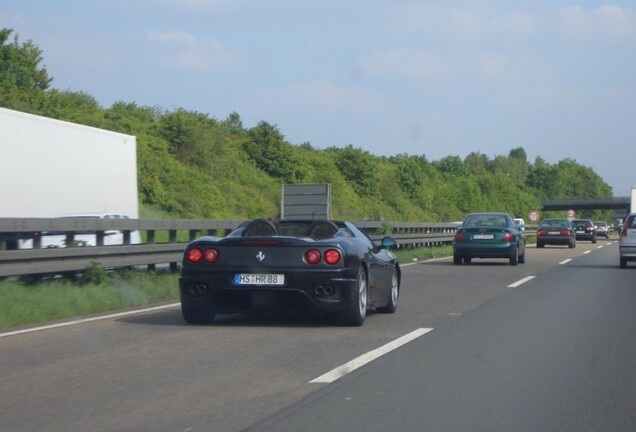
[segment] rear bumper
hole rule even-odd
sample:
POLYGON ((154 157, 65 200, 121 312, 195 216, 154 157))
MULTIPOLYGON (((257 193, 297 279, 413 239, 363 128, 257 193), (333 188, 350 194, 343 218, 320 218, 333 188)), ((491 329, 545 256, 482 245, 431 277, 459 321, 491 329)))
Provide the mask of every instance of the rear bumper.
POLYGON ((621 258, 636 259, 636 244, 624 245, 620 244, 622 245, 619 245, 619 250, 620 256, 621 258))
POLYGON ((343 269, 341 271, 285 273, 286 281, 285 286, 235 286, 231 283, 234 272, 205 273, 188 275, 182 275, 179 281, 181 300, 182 304, 211 306, 218 314, 264 310, 281 310, 293 312, 331 312, 338 313, 346 311, 356 303, 354 299, 357 287, 357 276, 343 269))
POLYGON ((458 255, 463 257, 480 258, 509 258, 515 255, 517 246, 516 243, 485 244, 470 244, 458 243, 453 245, 454 255, 458 255))
POLYGON ((573 237, 565 236, 538 236, 536 241, 546 245, 567 245, 575 240, 573 237))

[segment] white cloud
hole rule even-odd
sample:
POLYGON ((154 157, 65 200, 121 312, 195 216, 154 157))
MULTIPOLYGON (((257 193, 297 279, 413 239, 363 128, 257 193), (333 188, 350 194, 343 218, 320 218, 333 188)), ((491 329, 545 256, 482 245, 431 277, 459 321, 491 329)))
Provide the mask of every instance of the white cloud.
POLYGON ((453 68, 449 61, 439 56, 420 49, 397 49, 373 53, 361 61, 361 66, 362 70, 365 74, 378 75, 387 75, 397 78, 445 80, 453 72, 453 68))
POLYGON ((361 113, 377 112, 383 110, 388 104, 387 100, 375 93, 363 90, 347 89, 338 86, 332 82, 323 80, 307 83, 295 84, 279 87, 271 87, 263 90, 253 97, 259 106, 270 106, 284 107, 288 111, 317 112, 331 114, 350 113, 354 112, 361 113))
POLYGON ((533 83, 551 81, 557 78, 561 75, 561 70, 559 66, 549 62, 544 59, 529 55, 507 55, 497 52, 489 52, 481 55, 477 58, 478 69, 485 78, 496 81, 507 81, 533 83))
POLYGON ((591 35, 598 34, 603 34, 619 36, 636 36, 636 12, 614 5, 604 5, 594 10, 587 10, 580 6, 570 6, 562 9, 558 12, 561 18, 566 32, 576 35, 585 34, 591 35))
POLYGON ((186 32, 180 31, 166 32, 162 33, 153 31, 149 31, 147 36, 150 41, 163 43, 174 42, 188 43, 189 44, 195 43, 195 38, 190 34, 186 32))
POLYGON ((169 66, 197 72, 208 72, 230 67, 239 63, 240 59, 239 55, 228 50, 224 46, 220 41, 212 37, 198 39, 193 35, 185 31, 162 32, 149 31, 147 35, 148 40, 155 43, 160 44, 163 48, 161 56, 161 62, 169 66))

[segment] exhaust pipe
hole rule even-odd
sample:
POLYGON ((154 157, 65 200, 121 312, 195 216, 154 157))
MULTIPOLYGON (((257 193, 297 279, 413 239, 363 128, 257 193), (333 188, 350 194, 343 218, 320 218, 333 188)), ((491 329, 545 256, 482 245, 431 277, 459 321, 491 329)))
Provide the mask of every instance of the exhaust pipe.
POLYGON ((205 284, 204 283, 202 284, 195 284, 191 285, 189 289, 189 293, 194 296, 197 296, 204 295, 209 291, 209 287, 205 284))
POLYGON ((318 285, 314 287, 314 292, 316 296, 321 297, 329 297, 333 296, 336 292, 335 288, 329 285, 321 286, 323 285, 318 285))

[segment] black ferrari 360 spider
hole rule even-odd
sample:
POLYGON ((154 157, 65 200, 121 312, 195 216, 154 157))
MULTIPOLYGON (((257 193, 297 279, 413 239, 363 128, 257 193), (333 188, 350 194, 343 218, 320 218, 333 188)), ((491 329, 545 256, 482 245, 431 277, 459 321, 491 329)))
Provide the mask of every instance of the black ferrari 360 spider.
POLYGON ((319 312, 336 315, 346 325, 361 326, 369 309, 391 314, 397 309, 401 274, 396 256, 388 250, 396 243, 392 237, 384 237, 378 246, 361 230, 352 223, 326 220, 282 220, 274 222, 262 218, 244 222, 226 237, 201 237, 190 243, 185 249, 180 280, 181 305, 183 317, 189 323, 208 323, 213 321, 216 314, 267 311, 319 312))

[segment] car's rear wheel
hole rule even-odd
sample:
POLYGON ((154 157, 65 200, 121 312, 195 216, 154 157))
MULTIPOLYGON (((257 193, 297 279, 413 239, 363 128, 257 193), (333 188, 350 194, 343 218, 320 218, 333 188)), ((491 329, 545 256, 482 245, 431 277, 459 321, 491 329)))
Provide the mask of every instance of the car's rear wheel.
POLYGON ((519 256, 519 252, 518 247, 515 247, 514 253, 513 254, 509 259, 509 261, 510 265, 515 266, 517 265, 519 256))
POLYGON ((385 313, 394 313, 397 309, 399 294, 399 284, 397 270, 394 266, 392 271, 391 286, 389 298, 388 303, 385 307, 378 308, 378 312, 385 313))
POLYGON ((467 264, 471 264, 472 260, 472 257, 466 256, 464 257, 463 258, 463 263, 469 265, 467 264))
POLYGON ((571 240, 568 245, 569 248, 575 248, 576 244, 575 240, 571 240))
POLYGON ((597 237, 595 234, 592 238, 592 242, 593 244, 597 243, 597 237))
POLYGON ((462 263, 462 257, 460 255, 454 254, 453 257, 453 263, 456 265, 461 265, 462 263))
POLYGON ((212 307, 208 305, 199 305, 184 303, 182 303, 181 307, 182 315, 185 321, 190 324, 206 324, 211 323, 215 320, 215 315, 214 311, 212 307))
POLYGON ((620 268, 626 268, 627 266, 627 259, 622 257, 620 257, 620 268))
POLYGON ((544 246, 545 246, 543 242, 537 242, 537 248, 544 248, 544 246))
POLYGON ((353 294, 353 304, 348 310, 343 313, 342 320, 345 325, 352 326, 360 326, 363 324, 366 317, 368 294, 367 276, 364 268, 360 268, 357 278, 355 290, 353 294))
POLYGON ((524 246, 524 250, 523 254, 519 255, 518 260, 518 262, 522 264, 525 263, 525 248, 524 246))

